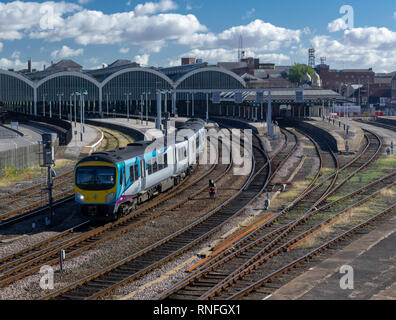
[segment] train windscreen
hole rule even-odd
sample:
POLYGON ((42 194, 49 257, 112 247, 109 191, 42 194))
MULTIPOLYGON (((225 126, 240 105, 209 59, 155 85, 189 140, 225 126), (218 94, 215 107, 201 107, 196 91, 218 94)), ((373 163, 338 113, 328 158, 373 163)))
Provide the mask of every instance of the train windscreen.
POLYGON ((112 167, 88 166, 86 167, 81 167, 77 168, 76 177, 76 184, 78 188, 85 190, 107 190, 113 188, 115 184, 116 180, 116 169, 112 167))

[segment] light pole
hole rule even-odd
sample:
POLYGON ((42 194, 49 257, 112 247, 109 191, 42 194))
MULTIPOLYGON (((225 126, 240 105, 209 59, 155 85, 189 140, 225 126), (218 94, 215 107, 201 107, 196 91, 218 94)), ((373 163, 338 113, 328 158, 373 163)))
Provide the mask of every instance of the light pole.
POLYGON ((195 110, 193 109, 195 109, 194 100, 194 94, 192 91, 191 95, 192 101, 192 117, 194 117, 195 110))
POLYGON ((140 97, 141 102, 140 103, 141 108, 140 113, 140 121, 142 125, 143 123, 143 108, 144 104, 143 99, 143 94, 141 94, 140 97))
POLYGON ((145 92, 143 93, 146 97, 146 101, 145 99, 146 103, 146 107, 145 105, 146 109, 146 126, 148 126, 148 96, 152 93, 148 92, 145 92))
POLYGON ((187 99, 186 103, 187 109, 187 116, 189 116, 189 106, 190 102, 189 99, 189 95, 187 92, 187 99))
POLYGON ((84 95, 88 95, 88 92, 85 90, 81 90, 81 92, 76 92, 75 95, 79 95, 80 97, 80 138, 82 142, 83 140, 83 132, 85 132, 84 123, 84 95))
POLYGON ((76 99, 77 95, 76 93, 72 93, 71 96, 74 97, 74 125, 76 128, 77 124, 77 112, 76 99))
POLYGON ((62 116, 61 113, 61 97, 65 95, 62 93, 61 93, 57 94, 57 95, 59 99, 59 118, 60 120, 62 116))
POLYGON ((47 95, 48 94, 43 94, 43 115, 45 118, 45 98, 47 95))
POLYGON ((105 95, 106 95, 107 105, 107 118, 109 114, 109 97, 110 93, 107 92, 105 95))
POLYGON ((125 93, 125 94, 127 97, 127 121, 129 121, 129 98, 131 95, 130 91, 129 93, 125 93))

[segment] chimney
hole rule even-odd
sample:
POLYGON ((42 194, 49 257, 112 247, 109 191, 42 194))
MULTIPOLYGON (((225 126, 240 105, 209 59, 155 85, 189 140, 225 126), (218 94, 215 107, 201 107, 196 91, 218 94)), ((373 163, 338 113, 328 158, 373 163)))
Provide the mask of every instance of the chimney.
POLYGON ((43 69, 45 72, 46 68, 46 65, 43 65, 43 69))
POLYGON ((32 62, 31 58, 29 58, 28 63, 28 72, 31 73, 32 71, 32 62))

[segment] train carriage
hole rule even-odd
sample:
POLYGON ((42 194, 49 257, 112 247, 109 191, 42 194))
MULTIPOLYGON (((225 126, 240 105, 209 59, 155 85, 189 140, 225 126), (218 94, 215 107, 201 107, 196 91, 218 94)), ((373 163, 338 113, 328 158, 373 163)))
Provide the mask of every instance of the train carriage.
POLYGON ((192 167, 196 164, 196 159, 203 150, 205 142, 205 129, 203 120, 192 119, 186 122, 178 131, 176 141, 165 146, 163 139, 151 141, 139 141, 113 151, 94 153, 78 162, 75 168, 75 200, 79 204, 81 213, 93 220, 114 220, 135 210, 136 206, 169 189, 176 185, 191 172, 192 167))

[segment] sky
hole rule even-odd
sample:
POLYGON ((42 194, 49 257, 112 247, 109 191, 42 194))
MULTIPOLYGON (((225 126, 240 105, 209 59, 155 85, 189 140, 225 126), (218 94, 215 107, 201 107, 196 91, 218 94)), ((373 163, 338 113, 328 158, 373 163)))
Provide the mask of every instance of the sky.
POLYGON ((316 51, 316 62, 320 63, 320 57, 326 57, 326 63, 335 69, 350 68, 371 68, 378 73, 396 71, 396 0, 325 1, 309 0, 154 0, 75 0, 71 1, 0 1, 0 68, 18 70, 26 67, 28 58, 32 58, 34 68, 42 70, 43 66, 64 59, 72 59, 87 69, 94 69, 111 63, 117 59, 128 59, 146 66, 164 67, 180 65, 180 58, 189 56, 199 58, 212 64, 221 61, 237 61, 239 41, 241 37, 246 56, 258 57, 263 62, 284 65, 308 62, 308 48, 313 47, 316 51))

